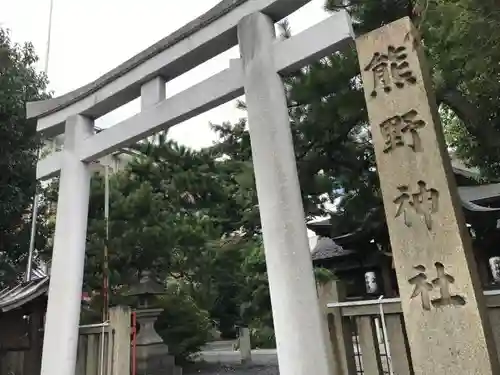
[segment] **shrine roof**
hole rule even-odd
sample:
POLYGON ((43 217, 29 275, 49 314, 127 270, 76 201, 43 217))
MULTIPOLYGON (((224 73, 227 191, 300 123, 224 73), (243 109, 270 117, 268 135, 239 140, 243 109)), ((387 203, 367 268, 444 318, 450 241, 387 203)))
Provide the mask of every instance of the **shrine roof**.
POLYGON ((354 254, 354 251, 345 249, 336 243, 331 238, 325 237, 320 237, 315 247, 312 251, 311 255, 313 261, 326 259, 354 254))
POLYGON ((454 174, 458 177, 459 176, 465 177, 470 180, 474 180, 478 181, 481 176, 480 172, 478 168, 469 167, 465 165, 465 163, 460 160, 453 152, 449 153, 454 174))
POLYGON ((0 291, 0 312, 6 312, 22 306, 23 305, 47 293, 49 284, 49 276, 44 276, 27 282, 23 282, 11 288, 6 288, 0 291))

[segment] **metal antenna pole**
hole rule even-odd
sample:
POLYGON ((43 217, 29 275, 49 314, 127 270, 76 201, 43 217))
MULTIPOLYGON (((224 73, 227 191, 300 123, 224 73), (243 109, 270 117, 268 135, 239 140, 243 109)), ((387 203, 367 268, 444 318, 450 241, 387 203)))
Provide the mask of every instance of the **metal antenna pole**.
MULTIPOLYGON (((33 199, 32 218, 30 239, 28 259, 26 271, 26 276, 25 278, 27 282, 31 281, 32 271, 33 256, 35 244, 36 234, 36 229, 38 210, 39 198, 38 189, 37 185, 35 188, 35 193, 33 199)), ((37 152, 37 161, 38 163, 40 152, 40 146, 37 152)))
MULTIPOLYGON (((35 193, 33 199, 32 218, 29 251, 25 278, 27 282, 31 281, 33 262, 33 255, 35 248, 36 231, 37 227, 37 220, 39 199, 38 184, 35 188, 35 193)), ((48 31, 46 50, 46 55, 44 68, 44 72, 47 76, 48 72, 51 40, 52 22, 53 8, 54 0, 50 0, 48 31)), ((38 164, 40 156, 41 146, 39 146, 36 159, 38 164)))
POLYGON ((107 161, 104 165, 105 171, 105 191, 104 214, 106 235, 105 240, 103 259, 103 321, 108 321, 109 307, 109 257, 108 253, 109 233, 109 209, 110 203, 109 168, 107 161))

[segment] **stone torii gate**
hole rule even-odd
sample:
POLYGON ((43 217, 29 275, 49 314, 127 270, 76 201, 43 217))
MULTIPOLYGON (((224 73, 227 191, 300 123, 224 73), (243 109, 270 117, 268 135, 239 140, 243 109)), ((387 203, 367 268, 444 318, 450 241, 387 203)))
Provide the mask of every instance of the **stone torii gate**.
POLYGON ((37 131, 46 136, 64 135, 64 150, 53 153, 38 163, 37 178, 41 180, 60 174, 60 180, 56 227, 42 361, 42 375, 73 375, 75 370, 88 212, 90 178, 89 163, 157 132, 168 128, 246 93, 254 166, 266 255, 280 369, 285 375, 329 375, 333 373, 331 362, 332 356, 320 312, 312 269, 284 88, 280 75, 286 74, 353 43, 353 34, 349 15, 340 11, 328 19, 289 39, 281 41, 275 38, 274 24, 306 4, 310 0, 224 0, 210 11, 88 85, 55 99, 27 104, 27 116, 37 119, 37 131), (239 43, 242 58, 230 61, 230 67, 170 98, 165 99, 165 83, 239 43), (92 130, 95 119, 141 96, 141 112, 97 134, 92 130))

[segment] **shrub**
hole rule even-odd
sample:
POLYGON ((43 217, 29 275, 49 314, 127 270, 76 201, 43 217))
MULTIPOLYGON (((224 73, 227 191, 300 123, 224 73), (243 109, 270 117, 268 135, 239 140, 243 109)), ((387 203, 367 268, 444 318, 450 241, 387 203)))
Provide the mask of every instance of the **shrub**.
POLYGON ((201 348, 210 338, 212 327, 208 312, 199 308, 191 296, 177 286, 173 285, 167 289, 167 294, 159 299, 160 307, 164 308, 155 325, 156 330, 169 347, 169 352, 174 355, 178 364, 184 363, 190 360, 195 353, 199 352, 201 348))
POLYGON ((263 324, 255 324, 250 327, 250 337, 252 349, 271 349, 276 348, 275 333, 273 328, 263 324))

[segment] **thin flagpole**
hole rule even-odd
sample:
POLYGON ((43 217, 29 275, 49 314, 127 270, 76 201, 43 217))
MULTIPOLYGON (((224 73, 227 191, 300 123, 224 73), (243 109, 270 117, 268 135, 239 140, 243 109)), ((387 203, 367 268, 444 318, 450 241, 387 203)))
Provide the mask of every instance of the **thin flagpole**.
MULTIPOLYGON (((32 217, 31 229, 30 238, 28 258, 26 270, 26 275, 25 279, 27 282, 31 281, 33 264, 33 255, 35 248, 35 244, 37 224, 38 208, 39 202, 39 198, 38 183, 35 188, 35 193, 33 198, 32 217)), ((49 15, 48 30, 45 61, 44 68, 44 72, 46 76, 48 73, 50 50, 52 27, 52 21, 54 0, 50 0, 49 15)), ((38 163, 40 156, 41 147, 40 145, 37 151, 37 156, 36 160, 38 165, 38 163)))
MULTIPOLYGON (((105 232, 105 239, 102 270, 103 274, 102 297, 103 297, 102 318, 103 322, 107 322, 109 319, 109 277, 108 254, 109 226, 109 167, 106 162, 102 165, 104 166, 105 189, 104 206, 105 232)), ((104 345, 105 343, 104 330, 101 336, 101 363, 99 375, 103 375, 105 363, 104 360, 104 345)))
POLYGON ((105 236, 105 240, 103 262, 103 321, 108 321, 109 299, 109 274, 108 253, 109 231, 109 188, 109 167, 106 163, 104 166, 105 170, 105 205, 104 209, 105 229, 106 233, 105 236))
MULTIPOLYGON (((35 193, 33 198, 32 217, 29 250, 28 259, 26 271, 26 280, 27 282, 31 281, 32 273, 33 256, 35 244, 36 234, 36 228, 38 212, 39 197, 38 190, 38 184, 35 188, 35 193)), ((37 161, 38 163, 40 152, 40 146, 37 151, 37 161)))
POLYGON ((54 0, 50 0, 49 17, 47 37, 46 54, 44 70, 45 74, 48 74, 49 62, 50 50, 51 42, 52 26, 52 22, 53 10, 54 0))

